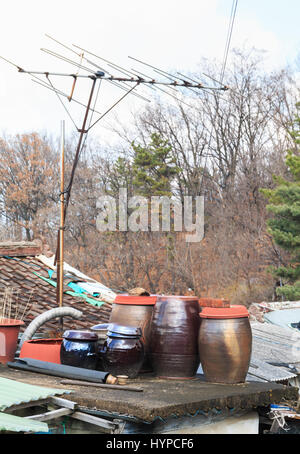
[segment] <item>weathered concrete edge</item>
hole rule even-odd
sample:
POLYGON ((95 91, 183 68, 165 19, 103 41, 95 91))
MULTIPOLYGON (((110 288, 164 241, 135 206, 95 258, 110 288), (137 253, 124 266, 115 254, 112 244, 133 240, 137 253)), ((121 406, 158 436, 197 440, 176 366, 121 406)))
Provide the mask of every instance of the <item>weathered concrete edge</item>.
POLYGON ((284 399, 293 401, 298 399, 298 388, 282 385, 277 385, 275 389, 270 383, 270 389, 259 392, 257 391, 243 395, 242 394, 205 400, 201 400, 184 404, 173 404, 155 408, 149 409, 144 406, 139 407, 128 402, 119 402, 116 409, 116 402, 91 399, 76 394, 76 401, 80 406, 94 410, 117 415, 121 418, 123 414, 146 423, 151 423, 158 419, 165 420, 174 417, 194 416, 200 412, 205 412, 207 413, 213 409, 220 410, 225 410, 232 409, 236 410, 255 409, 259 407, 265 407, 271 404, 278 404, 284 399))

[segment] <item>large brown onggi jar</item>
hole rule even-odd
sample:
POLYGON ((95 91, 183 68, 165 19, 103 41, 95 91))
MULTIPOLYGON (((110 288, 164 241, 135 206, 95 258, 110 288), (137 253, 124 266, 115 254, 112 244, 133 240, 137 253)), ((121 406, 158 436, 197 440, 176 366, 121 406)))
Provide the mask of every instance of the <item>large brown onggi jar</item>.
POLYGON ((190 379, 194 377, 200 364, 197 341, 200 321, 198 300, 196 297, 174 296, 158 296, 153 312, 151 328, 150 355, 152 365, 156 375, 162 378, 176 379, 190 379))
POLYGON ((139 327, 142 332, 141 339, 144 344, 145 352, 145 357, 141 372, 149 372, 151 369, 149 358, 149 347, 151 323, 153 308, 156 302, 156 296, 134 296, 122 294, 117 295, 112 306, 112 310, 110 316, 109 323, 114 323, 127 326, 139 327))
POLYGON ((144 359, 144 345, 141 339, 141 330, 139 327, 125 326, 114 324, 110 324, 107 333, 107 337, 100 352, 104 371, 110 372, 113 376, 125 375, 131 378, 136 378, 141 369, 144 359))
POLYGON ((204 307, 200 313, 201 320, 198 340, 199 352, 201 359, 201 363, 206 381, 217 383, 235 384, 244 382, 249 368, 252 348, 252 333, 249 318, 249 314, 245 306, 240 305, 236 305, 229 308, 216 308, 204 307))

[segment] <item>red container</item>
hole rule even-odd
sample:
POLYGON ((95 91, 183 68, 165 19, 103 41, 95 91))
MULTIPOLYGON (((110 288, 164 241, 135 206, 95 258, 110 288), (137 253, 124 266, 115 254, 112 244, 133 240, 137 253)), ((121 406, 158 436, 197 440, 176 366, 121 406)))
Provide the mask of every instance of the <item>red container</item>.
POLYGON ((24 321, 13 319, 2 319, 0 323, 0 363, 6 364, 6 363, 14 360, 15 354, 17 347, 18 337, 21 326, 24 325, 24 321))
POLYGON ((61 346, 63 338, 49 338, 47 339, 34 339, 26 341, 22 345, 19 357, 22 358, 30 358, 54 363, 61 364, 60 355, 61 346))

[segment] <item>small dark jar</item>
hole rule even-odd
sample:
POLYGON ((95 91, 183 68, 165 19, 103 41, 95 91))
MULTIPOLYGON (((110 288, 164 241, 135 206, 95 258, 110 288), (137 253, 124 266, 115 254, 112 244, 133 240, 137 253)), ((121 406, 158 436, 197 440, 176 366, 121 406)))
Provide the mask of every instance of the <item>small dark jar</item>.
POLYGON ((98 334, 87 331, 73 331, 69 330, 64 332, 63 337, 63 341, 61 345, 60 355, 61 363, 65 365, 90 369, 97 369, 98 361, 98 356, 96 352, 96 348, 98 340, 98 334))
POLYGON ((108 372, 115 376, 120 375, 125 375, 131 378, 137 378, 144 360, 144 345, 141 339, 142 333, 141 329, 138 327, 110 324, 107 333, 107 338, 104 343, 100 352, 103 370, 108 372))

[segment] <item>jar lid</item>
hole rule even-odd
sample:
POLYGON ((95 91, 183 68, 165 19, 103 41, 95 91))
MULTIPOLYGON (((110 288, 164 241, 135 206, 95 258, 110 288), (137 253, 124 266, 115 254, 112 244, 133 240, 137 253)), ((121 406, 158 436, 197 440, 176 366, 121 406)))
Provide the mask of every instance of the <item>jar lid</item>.
POLYGON ((141 336, 142 334, 141 328, 139 327, 132 326, 128 326, 116 324, 109 324, 108 331, 108 336, 109 334, 109 333, 113 333, 131 336, 141 336))
POLYGON ((87 340, 94 341, 98 340, 98 337, 96 333, 93 333, 88 331, 72 330, 67 330, 69 331, 65 331, 63 335, 64 338, 69 340, 87 340))
POLYGON ((107 331, 109 324, 107 323, 102 323, 104 324, 100 324, 92 326, 90 329, 96 331, 107 331))
POLYGON ((238 318, 249 317, 249 313, 246 307, 242 305, 234 305, 228 308, 220 308, 206 307, 202 308, 202 310, 199 314, 201 318, 222 319, 238 318))
POLYGON ((155 296, 136 296, 125 294, 121 294, 117 295, 114 301, 114 303, 122 305, 155 305, 157 297, 155 296))

